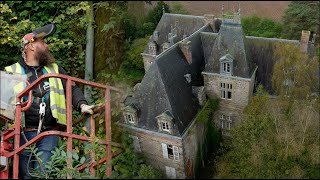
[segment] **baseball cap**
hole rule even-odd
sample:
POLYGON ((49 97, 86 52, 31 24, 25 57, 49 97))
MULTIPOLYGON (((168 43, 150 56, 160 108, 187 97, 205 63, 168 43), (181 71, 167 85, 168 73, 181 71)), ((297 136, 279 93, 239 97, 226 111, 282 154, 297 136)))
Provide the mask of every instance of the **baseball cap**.
POLYGON ((33 33, 29 33, 23 36, 25 37, 22 38, 23 44, 23 46, 31 42, 33 42, 38 38, 44 38, 51 35, 55 33, 56 27, 54 24, 49 24, 42 27, 36 29, 31 32, 33 33))

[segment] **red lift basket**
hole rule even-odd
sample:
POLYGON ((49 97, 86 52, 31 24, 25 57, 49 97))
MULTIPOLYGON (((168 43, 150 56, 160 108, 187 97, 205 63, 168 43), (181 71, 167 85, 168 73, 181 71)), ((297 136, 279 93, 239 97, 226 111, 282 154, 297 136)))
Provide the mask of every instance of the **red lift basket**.
MULTIPOLYGON (((0 127, 6 126, 0 134, 0 179, 9 179, 9 170, 8 165, 11 159, 13 159, 13 168, 12 179, 18 179, 19 155, 24 149, 32 144, 36 143, 46 136, 53 135, 64 137, 67 139, 67 151, 72 152, 72 140, 75 139, 85 141, 90 141, 90 139, 96 139, 95 132, 95 122, 94 118, 96 114, 90 115, 90 136, 73 134, 72 130, 72 126, 79 121, 72 121, 72 86, 76 83, 82 84, 96 88, 102 89, 104 96, 104 104, 93 111, 96 113, 104 111, 105 115, 105 119, 106 139, 98 139, 99 143, 106 146, 106 157, 98 161, 95 160, 95 151, 91 153, 90 171, 92 175, 95 175, 95 167, 102 163, 109 163, 113 156, 119 155, 119 151, 113 154, 111 151, 111 146, 117 147, 121 147, 121 144, 112 142, 111 137, 111 114, 110 91, 114 91, 119 94, 123 93, 116 88, 84 80, 61 74, 54 74, 52 73, 43 75, 31 84, 28 83, 26 75, 15 74, 2 71, 0 71, 1 85, 1 98, 0 127), (42 81, 49 78, 58 78, 66 80, 66 112, 67 122, 65 131, 58 131, 54 130, 42 132, 37 136, 30 140, 24 145, 20 146, 20 138, 21 124, 20 120, 23 112, 30 108, 32 101, 32 89, 36 87, 42 81), (13 87, 22 82, 27 85, 25 89, 21 90, 21 92, 13 92, 13 87), (29 97, 27 102, 20 103, 24 95, 28 95, 29 97), (10 143, 10 139, 14 139, 14 144, 10 143)), ((111 164, 106 170, 107 177, 111 176, 112 170, 111 164)), ((87 165, 86 164, 76 169, 81 172, 87 165)), ((67 159, 67 166, 71 168, 71 159, 67 159)), ((67 178, 72 179, 71 175, 67 174, 67 178)))

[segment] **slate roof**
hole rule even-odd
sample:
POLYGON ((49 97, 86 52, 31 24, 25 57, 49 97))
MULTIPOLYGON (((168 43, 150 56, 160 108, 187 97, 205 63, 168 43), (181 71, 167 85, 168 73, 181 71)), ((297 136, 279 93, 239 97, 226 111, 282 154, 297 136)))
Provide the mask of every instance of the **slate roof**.
MULTIPOLYGON (((160 20, 155 30, 159 32, 159 37, 157 42, 155 42, 159 45, 162 45, 163 43, 168 42, 168 35, 171 31, 171 26, 172 28, 176 27, 177 36, 176 41, 177 42, 183 39, 184 34, 188 36, 195 32, 205 25, 204 17, 203 16, 199 16, 185 15, 177 14, 165 13, 160 20)), ((148 51, 148 46, 146 46, 143 53, 149 54, 148 51)), ((161 53, 160 48, 159 48, 157 52, 157 55, 161 53)), ((153 41, 153 38, 151 37, 149 42, 153 41)))
POLYGON ((173 127, 173 135, 181 137, 185 130, 194 118, 200 107, 199 102, 192 92, 192 86, 203 86, 203 80, 201 73, 205 66, 204 54, 202 50, 201 38, 200 33, 204 31, 211 32, 212 30, 210 26, 206 25, 198 30, 198 31, 187 38, 191 43, 192 58, 193 60, 192 64, 189 65, 178 44, 174 45, 164 53, 158 56, 145 75, 138 89, 133 96, 132 99, 126 101, 125 104, 129 106, 131 102, 139 111, 138 117, 139 115, 138 127, 150 130, 157 131, 159 129, 156 117, 168 110, 174 116, 173 127), (192 82, 189 84, 183 76, 188 73, 192 75, 192 82))
POLYGON ((252 74, 254 67, 252 63, 250 54, 246 50, 246 46, 244 42, 245 37, 242 28, 241 24, 231 21, 227 20, 223 20, 221 25, 220 30, 215 40, 212 51, 207 63, 205 71, 207 72, 220 73, 220 65, 219 61, 221 57, 222 57, 228 53, 234 58, 233 65, 233 76, 236 76, 246 78, 250 78, 252 74))
MULTIPOLYGON (((158 40, 160 44, 167 40, 166 35, 171 31, 170 24, 179 23, 178 26, 178 39, 181 40, 183 35, 182 29, 186 29, 189 36, 185 39, 191 41, 192 60, 192 64, 188 64, 177 42, 168 49, 158 55, 146 73, 140 85, 135 91, 133 97, 129 97, 124 101, 125 105, 130 105, 138 110, 138 127, 158 132, 159 129, 156 117, 165 112, 172 114, 173 118, 173 135, 181 137, 194 118, 200 107, 198 101, 192 92, 192 86, 204 86, 202 73, 203 71, 219 73, 219 59, 228 53, 234 58, 234 71, 233 75, 250 79, 253 71, 257 64, 258 68, 256 74, 257 84, 261 83, 272 94, 271 81, 273 67, 275 60, 273 54, 273 45, 277 42, 294 43, 292 44, 300 45, 299 41, 271 38, 267 38, 244 36, 242 28, 240 24, 225 21, 221 24, 220 31, 213 30, 209 24, 205 25, 203 17, 195 16, 169 14, 165 13, 162 17, 156 29, 160 35, 158 40), (192 79, 191 84, 187 82, 184 76, 186 74, 191 74, 192 79)), ((148 45, 145 50, 148 50, 148 45)), ((315 53, 312 50, 311 54, 315 53)))

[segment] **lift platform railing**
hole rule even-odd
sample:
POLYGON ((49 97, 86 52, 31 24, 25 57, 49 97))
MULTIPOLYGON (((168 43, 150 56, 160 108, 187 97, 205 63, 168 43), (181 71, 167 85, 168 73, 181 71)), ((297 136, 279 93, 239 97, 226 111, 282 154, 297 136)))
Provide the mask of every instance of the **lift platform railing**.
MULTIPOLYGON (((61 74, 47 74, 42 76, 28 86, 20 93, 16 97, 15 123, 13 128, 3 131, 1 136, 0 153, 0 157, 6 157, 8 161, 13 157, 13 178, 18 179, 19 154, 27 147, 38 142, 46 136, 55 135, 67 138, 67 151, 72 152, 72 140, 75 139, 85 141, 89 141, 96 138, 95 135, 95 127, 94 114, 90 116, 90 137, 81 135, 73 134, 72 129, 73 124, 72 115, 72 86, 78 83, 101 89, 104 93, 104 106, 95 111, 104 110, 105 114, 105 118, 106 140, 99 139, 98 142, 106 146, 106 158, 102 159, 98 162, 95 162, 94 156, 94 152, 91 153, 91 160, 90 171, 94 176, 95 172, 94 167, 104 162, 108 164, 112 159, 111 146, 117 147, 121 147, 121 144, 112 142, 111 135, 111 113, 110 92, 111 90, 121 94, 122 92, 118 89, 114 87, 105 85, 69 76, 61 74), (30 108, 32 101, 32 89, 38 85, 39 83, 48 78, 58 78, 66 80, 66 131, 58 131, 54 130, 42 132, 37 136, 30 140, 25 144, 21 146, 20 145, 21 119, 22 113, 30 108), (20 103, 22 99, 27 93, 29 96, 28 101, 24 103, 20 103), (13 147, 8 141, 14 137, 14 143, 13 147)), ((9 168, 6 169, 0 172, 0 178, 8 178, 9 172, 9 168)), ((111 176, 112 170, 111 163, 106 170, 107 177, 111 176)), ((72 168, 71 162, 71 157, 67 161, 67 167, 72 168)), ((72 178, 68 173, 67 175, 68 180, 72 178)), ((81 166, 78 170, 85 168, 85 166, 81 166)))

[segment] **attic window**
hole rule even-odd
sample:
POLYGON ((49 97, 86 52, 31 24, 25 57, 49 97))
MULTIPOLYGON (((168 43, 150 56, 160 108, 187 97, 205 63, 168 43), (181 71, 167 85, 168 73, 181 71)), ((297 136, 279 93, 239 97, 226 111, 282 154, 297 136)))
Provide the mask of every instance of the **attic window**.
POLYGON ((230 54, 226 54, 226 55, 220 58, 220 74, 231 75, 232 75, 233 71, 232 73, 233 69, 233 58, 230 54))
POLYGON ((229 62, 225 62, 223 63, 222 64, 223 68, 222 72, 225 73, 231 73, 230 69, 231 71, 231 63, 229 62))
POLYGON ((151 42, 149 45, 149 53, 155 55, 156 53, 156 46, 154 42, 151 42))
POLYGON ((133 126, 137 126, 138 122, 137 110, 133 107, 129 105, 129 106, 124 107, 123 112, 123 116, 126 124, 133 125, 133 126))
POLYGON ((134 114, 130 113, 125 113, 125 118, 128 123, 135 124, 136 120, 135 122, 135 118, 134 114))
POLYGON ((165 131, 169 131, 167 132, 171 131, 169 129, 169 123, 167 122, 161 122, 162 126, 162 130, 165 131))
POLYGON ((130 123, 135 123, 134 118, 134 116, 133 115, 128 113, 126 116, 127 116, 127 121, 130 123))
POLYGON ((169 43, 165 42, 162 47, 163 49, 162 48, 163 51, 167 50, 170 46, 169 43))
POLYGON ((159 131, 160 132, 171 134, 173 133, 173 119, 172 114, 168 111, 166 111, 156 117, 157 121, 158 121, 158 125, 159 131))

